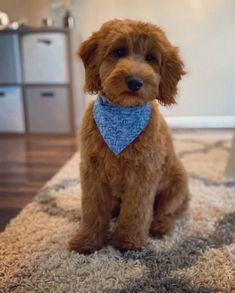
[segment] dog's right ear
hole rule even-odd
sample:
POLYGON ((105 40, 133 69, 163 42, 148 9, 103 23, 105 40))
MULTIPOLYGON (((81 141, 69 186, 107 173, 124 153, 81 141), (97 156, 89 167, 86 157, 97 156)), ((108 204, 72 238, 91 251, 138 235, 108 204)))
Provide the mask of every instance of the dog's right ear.
POLYGON ((91 37, 90 37, 82 43, 78 52, 78 54, 81 58, 83 62, 85 69, 85 90, 92 94, 97 94, 101 89, 101 84, 99 74, 99 67, 97 58, 97 54, 100 38, 100 32, 94 32, 91 37))

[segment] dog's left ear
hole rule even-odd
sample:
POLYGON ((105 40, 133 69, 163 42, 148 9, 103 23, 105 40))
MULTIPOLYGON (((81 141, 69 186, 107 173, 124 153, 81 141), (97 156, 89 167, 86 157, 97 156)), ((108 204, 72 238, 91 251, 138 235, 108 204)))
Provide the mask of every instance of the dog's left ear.
POLYGON ((158 99, 160 103, 164 105, 168 105, 176 103, 175 98, 175 97, 177 93, 177 87, 178 81, 182 78, 180 77, 186 73, 183 69, 184 65, 180 57, 178 52, 178 48, 172 46, 162 55, 161 72, 161 79, 159 87, 159 94, 158 99))
POLYGON ((101 84, 99 74, 99 67, 97 58, 99 42, 100 42, 100 32, 98 31, 99 32, 94 32, 89 38, 82 43, 79 49, 78 54, 81 58, 83 62, 85 69, 85 90, 92 94, 96 94, 100 91, 101 87, 101 84))

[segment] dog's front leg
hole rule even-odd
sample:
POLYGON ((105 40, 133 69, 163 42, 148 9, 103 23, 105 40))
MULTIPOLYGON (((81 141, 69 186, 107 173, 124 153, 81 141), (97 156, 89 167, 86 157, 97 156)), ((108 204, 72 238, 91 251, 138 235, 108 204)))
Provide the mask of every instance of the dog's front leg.
POLYGON ((151 188, 146 184, 142 185, 136 183, 135 186, 129 188, 125 194, 122 199, 121 211, 119 217, 116 230, 114 234, 113 241, 113 246, 122 251, 139 249, 145 245, 147 241, 150 226, 153 215, 153 203, 155 195, 156 188, 151 188))
POLYGON ((96 250, 101 249, 105 241, 106 234, 111 216, 112 198, 106 185, 99 181, 98 176, 89 176, 85 175, 81 171, 82 195, 82 211, 81 220, 77 234, 73 237, 69 244, 71 250, 74 250, 80 253, 86 254, 94 252, 96 250))

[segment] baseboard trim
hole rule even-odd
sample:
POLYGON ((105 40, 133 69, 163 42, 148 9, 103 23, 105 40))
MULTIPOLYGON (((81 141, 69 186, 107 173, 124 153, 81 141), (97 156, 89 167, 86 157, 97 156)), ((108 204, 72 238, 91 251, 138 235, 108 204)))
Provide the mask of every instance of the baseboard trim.
POLYGON ((182 116, 180 117, 166 117, 166 120, 169 126, 173 128, 235 128, 235 116, 182 116))

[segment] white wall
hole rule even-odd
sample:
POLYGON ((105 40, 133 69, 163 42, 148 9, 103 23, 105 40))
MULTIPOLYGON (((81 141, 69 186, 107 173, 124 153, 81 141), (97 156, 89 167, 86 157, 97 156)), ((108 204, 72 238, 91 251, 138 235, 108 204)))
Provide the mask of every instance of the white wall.
MULTIPOLYGON (((104 21, 114 18, 130 18, 143 20, 152 22, 161 26, 166 32, 170 40, 180 48, 186 67, 188 73, 180 84, 180 91, 178 97, 178 105, 168 109, 162 109, 163 113, 167 116, 179 117, 184 116, 209 116, 212 123, 214 121, 210 117, 221 116, 226 116, 230 121, 227 126, 235 125, 235 39, 234 35, 235 27, 235 1, 231 0, 115 0, 72 0, 72 11, 76 18, 77 24, 76 32, 82 40, 89 36, 93 30, 97 30, 104 21)), ((216 117, 217 126, 226 119, 222 118, 222 120, 216 117)), ((75 76, 75 80, 79 78, 77 86, 81 88, 80 84, 81 80, 80 76, 75 76)), ((186 123, 190 122, 186 118, 186 123)))

